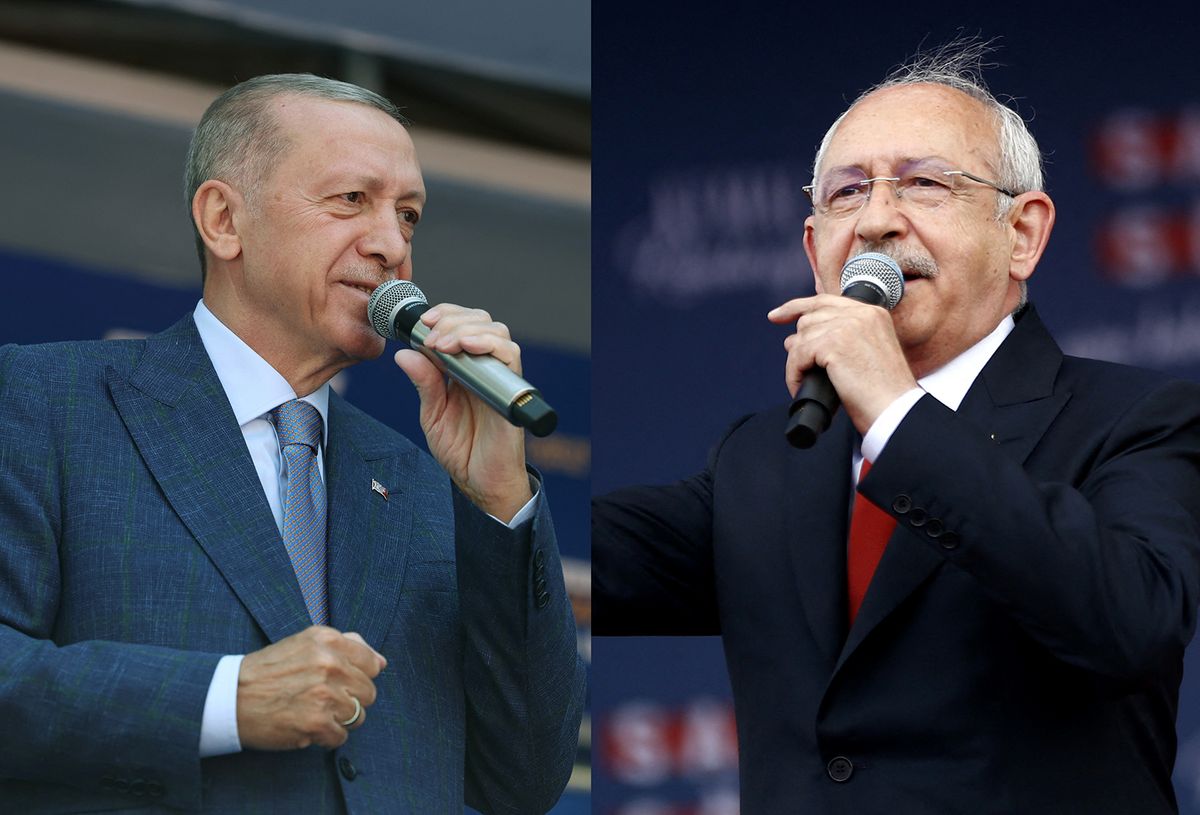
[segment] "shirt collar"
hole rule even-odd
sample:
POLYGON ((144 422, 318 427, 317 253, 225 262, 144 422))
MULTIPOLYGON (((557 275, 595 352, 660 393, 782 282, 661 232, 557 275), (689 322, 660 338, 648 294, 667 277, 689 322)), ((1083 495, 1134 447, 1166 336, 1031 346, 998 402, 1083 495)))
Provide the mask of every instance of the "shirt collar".
MULTIPOLYGON (((298 398, 296 394, 285 378, 214 315, 201 300, 196 306, 193 317, 202 342, 211 360, 218 378, 229 400, 238 424, 243 427, 249 422, 263 417, 280 404, 298 398)), ((315 391, 301 398, 316 407, 322 419, 324 438, 327 442, 328 423, 329 383, 325 383, 315 391)))
POLYGON ((995 352, 1015 327, 1014 318, 1008 314, 994 330, 970 348, 937 370, 918 380, 919 386, 949 408, 957 410, 974 381, 995 352))

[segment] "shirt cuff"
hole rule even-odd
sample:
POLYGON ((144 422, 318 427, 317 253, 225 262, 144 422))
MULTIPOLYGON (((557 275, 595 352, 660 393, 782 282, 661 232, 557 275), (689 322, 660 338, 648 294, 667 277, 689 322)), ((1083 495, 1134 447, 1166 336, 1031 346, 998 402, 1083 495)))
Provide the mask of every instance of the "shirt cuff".
POLYGON ((200 757, 204 758, 240 752, 242 748, 238 733, 236 704, 239 673, 243 655, 226 655, 219 660, 209 687, 202 716, 199 752, 200 757))
POLYGON ((540 485, 531 477, 531 484, 534 488, 534 493, 530 500, 515 514, 511 520, 506 523, 492 514, 487 516, 506 526, 510 529, 515 529, 522 523, 534 517, 536 504, 540 494, 540 485))
POLYGON ((861 447, 862 457, 873 464, 883 450, 892 435, 911 409, 926 393, 921 387, 914 387, 895 399, 877 418, 863 438, 861 447))

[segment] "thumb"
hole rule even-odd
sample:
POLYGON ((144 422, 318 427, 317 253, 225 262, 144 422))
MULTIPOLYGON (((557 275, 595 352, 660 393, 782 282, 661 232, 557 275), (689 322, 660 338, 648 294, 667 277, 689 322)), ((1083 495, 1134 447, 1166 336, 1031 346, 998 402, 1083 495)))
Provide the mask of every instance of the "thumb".
POLYGON ((394 355, 394 362, 408 377, 414 385, 423 404, 430 399, 435 403, 444 400, 446 388, 444 376, 436 366, 420 352, 409 349, 400 349, 394 355))

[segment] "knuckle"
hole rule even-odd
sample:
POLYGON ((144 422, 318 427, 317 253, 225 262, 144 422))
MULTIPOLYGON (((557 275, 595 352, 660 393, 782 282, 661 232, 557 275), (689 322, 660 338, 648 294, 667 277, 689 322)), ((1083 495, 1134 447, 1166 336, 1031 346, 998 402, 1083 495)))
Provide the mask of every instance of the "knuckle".
POLYGON ((341 669, 341 662, 337 656, 327 651, 321 651, 316 654, 312 661, 313 668, 323 677, 326 679, 339 673, 341 669))
POLYGON ((327 627, 317 626, 308 630, 311 632, 310 639, 313 646, 322 650, 333 646, 341 638, 341 634, 334 629, 327 627))

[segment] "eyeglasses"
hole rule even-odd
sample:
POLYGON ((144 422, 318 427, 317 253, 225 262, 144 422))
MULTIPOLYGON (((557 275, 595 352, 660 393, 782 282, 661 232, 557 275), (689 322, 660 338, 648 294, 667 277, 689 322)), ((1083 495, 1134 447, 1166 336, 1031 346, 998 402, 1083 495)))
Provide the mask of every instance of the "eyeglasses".
POLYGON ((826 176, 802 188, 820 214, 836 219, 842 219, 855 215, 869 201, 875 182, 884 181, 890 182, 897 199, 923 210, 935 210, 946 202, 964 178, 986 185, 1010 197, 1016 197, 1017 193, 1007 190, 996 183, 963 170, 947 169, 945 165, 923 161, 902 166, 900 175, 867 178, 859 168, 836 169, 826 176))

